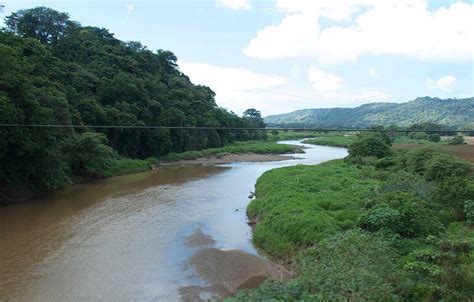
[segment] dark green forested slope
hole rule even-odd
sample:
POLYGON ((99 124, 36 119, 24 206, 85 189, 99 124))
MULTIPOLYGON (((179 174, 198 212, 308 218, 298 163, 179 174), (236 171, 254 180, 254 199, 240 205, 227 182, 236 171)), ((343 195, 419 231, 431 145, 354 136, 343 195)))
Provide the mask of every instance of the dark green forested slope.
MULTIPOLYGON (((209 87, 193 85, 189 78, 178 69, 176 56, 171 52, 162 50, 152 52, 138 42, 122 42, 106 29, 81 25, 69 19, 67 14, 41 7, 35 9, 19 11, 6 18, 6 26, 0 33, 0 124, 116 125, 263 127, 258 111, 248 111, 244 119, 217 106, 214 99, 214 93, 209 87)), ((0 127, 0 198, 15 188, 37 191, 45 191, 61 188, 77 180, 107 176, 117 160, 125 157, 142 159, 164 155, 168 153, 222 146, 234 140, 259 139, 263 134, 259 132, 229 131, 99 129, 76 129, 10 128, 0 127)))
POLYGON ((269 116, 265 118, 265 122, 269 125, 283 125, 323 127, 340 128, 363 128, 377 125, 388 126, 392 125, 403 126, 409 126, 416 123, 432 123, 446 126, 453 129, 466 128, 472 128, 474 117, 474 98, 458 99, 442 99, 436 98, 424 97, 405 103, 398 104, 394 103, 375 103, 367 104, 354 108, 309 109, 300 110, 285 114, 269 116))

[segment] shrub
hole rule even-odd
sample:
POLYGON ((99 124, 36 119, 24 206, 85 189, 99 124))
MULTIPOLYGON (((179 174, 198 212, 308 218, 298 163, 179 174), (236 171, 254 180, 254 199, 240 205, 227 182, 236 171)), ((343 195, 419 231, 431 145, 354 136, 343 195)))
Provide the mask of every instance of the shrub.
POLYGON ((466 200, 464 204, 464 214, 466 222, 469 226, 473 224, 474 224, 474 200, 466 200))
POLYGON ((297 281, 304 290, 313 298, 307 301, 387 301, 395 299, 395 289, 391 279, 395 270, 394 261, 396 256, 394 252, 384 240, 375 235, 356 229, 338 234, 323 241, 317 248, 306 250, 298 259, 297 270, 299 274, 297 281))
POLYGON ((463 136, 458 135, 454 137, 450 140, 449 144, 452 145, 458 145, 465 144, 465 142, 463 136))
POLYGON ((374 232, 378 231, 382 229, 389 230, 395 233, 399 232, 403 229, 400 212, 396 210, 391 208, 387 204, 376 206, 376 207, 370 210, 362 216, 360 222, 360 226, 364 229, 374 232))
POLYGON ((461 176, 461 177, 465 176, 469 173, 470 169, 470 164, 459 161, 451 155, 445 154, 438 154, 425 162, 425 178, 429 181, 441 181, 447 179, 448 177, 461 176))
POLYGON ((432 134, 431 134, 427 136, 427 140, 431 141, 432 142, 440 142, 441 140, 441 138, 439 134, 435 133, 434 133, 432 134))
POLYGON ((443 181, 438 184, 434 193, 434 200, 438 203, 440 207, 445 208, 449 208, 453 210, 456 216, 452 218, 462 219, 464 216, 464 205, 467 200, 474 200, 474 184, 472 180, 461 177, 449 177, 443 181))
POLYGON ((399 234, 404 237, 412 237, 425 236, 428 234, 436 233, 441 225, 437 217, 428 205, 426 201, 411 194, 396 192, 383 195, 377 200, 374 207, 366 212, 362 217, 360 223, 361 227, 370 231, 388 230, 399 234))
POLYGON ((356 141, 350 145, 348 150, 350 157, 372 157, 381 158, 389 156, 392 152, 389 144, 385 138, 379 133, 372 133, 360 135, 356 141))
POLYGON ((416 140, 427 140, 428 138, 428 134, 425 132, 412 132, 409 134, 409 138, 416 140))

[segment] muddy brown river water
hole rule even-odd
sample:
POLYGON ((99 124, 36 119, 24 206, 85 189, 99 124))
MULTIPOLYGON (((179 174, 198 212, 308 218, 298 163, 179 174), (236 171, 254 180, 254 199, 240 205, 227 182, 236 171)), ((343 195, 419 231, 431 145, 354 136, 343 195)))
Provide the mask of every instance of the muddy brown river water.
MULTIPOLYGON (((248 197, 260 175, 270 169, 298 164, 316 164, 329 160, 343 157, 348 153, 342 148, 306 145, 306 154, 296 154, 297 159, 274 162, 237 163, 215 166, 170 166, 143 173, 128 175, 77 186, 41 199, 26 203, 0 207, 0 301, 178 301, 182 300, 199 301, 224 293, 232 286, 233 279, 244 278, 248 271, 239 268, 249 267, 263 271, 270 270, 268 262, 259 255, 251 243, 251 229, 246 223, 245 208, 249 201, 248 197)), ((301 144, 297 141, 286 141, 292 144, 301 144)))

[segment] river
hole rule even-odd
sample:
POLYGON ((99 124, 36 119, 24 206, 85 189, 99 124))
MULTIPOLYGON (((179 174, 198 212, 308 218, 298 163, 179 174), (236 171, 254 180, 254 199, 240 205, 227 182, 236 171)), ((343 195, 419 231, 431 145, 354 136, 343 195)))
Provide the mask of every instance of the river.
MULTIPOLYGON (((251 242, 251 229, 246 223, 245 209, 249 201, 248 197, 260 175, 269 169, 299 164, 315 164, 346 156, 346 150, 342 148, 306 145, 306 154, 296 154, 297 159, 274 162, 238 163, 215 166, 177 166, 161 167, 152 171, 107 179, 74 187, 28 203, 0 207, 0 301, 178 301, 184 298, 179 290, 191 286, 205 286, 210 282, 198 274, 188 261, 197 251, 189 242, 192 235, 201 234, 214 248, 224 251, 237 249, 249 254, 260 257, 251 242)), ((297 141, 285 141, 284 143, 303 145, 297 141)), ((201 293, 200 298, 209 298, 201 293)))

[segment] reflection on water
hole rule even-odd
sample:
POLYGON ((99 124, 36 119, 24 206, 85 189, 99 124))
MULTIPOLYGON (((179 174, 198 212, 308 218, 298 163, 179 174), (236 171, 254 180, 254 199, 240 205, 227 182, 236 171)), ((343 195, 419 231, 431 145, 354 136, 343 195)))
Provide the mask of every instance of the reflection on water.
POLYGON ((253 163, 238 163, 220 166, 196 166, 164 167, 153 171, 108 179, 94 183, 81 185, 29 203, 0 207, 0 301, 34 300, 39 301, 80 301, 179 300, 178 288, 182 286, 203 284, 183 263, 191 255, 183 240, 199 228, 214 238, 217 247, 223 249, 239 249, 256 254, 250 242, 251 232, 245 221, 245 208, 256 179, 265 171, 273 168, 297 164, 313 164, 347 155, 345 149, 315 146, 308 149, 306 154, 298 154, 302 159, 279 162, 253 163))

